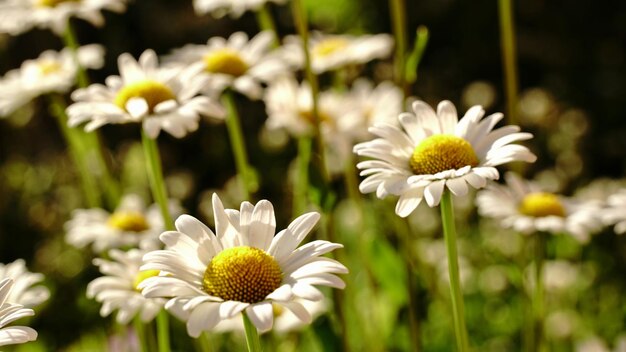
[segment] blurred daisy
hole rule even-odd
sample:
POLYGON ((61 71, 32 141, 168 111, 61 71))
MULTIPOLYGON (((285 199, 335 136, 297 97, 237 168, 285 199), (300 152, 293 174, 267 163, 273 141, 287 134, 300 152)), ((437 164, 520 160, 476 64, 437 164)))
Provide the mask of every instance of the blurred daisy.
MULTIPOLYGON (((373 60, 389 57, 393 48, 393 39, 390 35, 386 34, 367 35, 355 36, 350 35, 324 34, 320 32, 313 32, 309 39, 309 49, 311 57, 311 62, 312 70, 317 74, 338 69, 348 65, 363 64, 373 60)), ((285 45, 282 47, 281 52, 285 60, 295 67, 301 69, 304 65, 304 54, 302 48, 302 39, 298 36, 291 36, 285 37, 285 45)))
POLYGON ((287 0, 194 0, 193 4, 196 14, 201 15, 209 13, 218 18, 228 14, 232 17, 237 18, 241 16, 246 10, 257 10, 266 3, 271 2, 279 4, 284 4, 287 0))
POLYGON ((296 298, 319 301, 325 296, 313 285, 320 285, 342 288, 346 285, 336 274, 347 273, 347 269, 337 261, 320 256, 343 246, 339 244, 317 240, 297 248, 319 219, 319 213, 307 213, 294 220, 289 226, 274 237, 276 223, 272 204, 264 199, 255 205, 248 202, 241 203, 240 211, 224 208, 219 198, 214 194, 213 199, 216 234, 195 218, 184 214, 176 220, 177 231, 166 232, 161 235, 161 240, 167 245, 166 250, 154 251, 145 255, 142 270, 161 270, 161 276, 146 279, 140 285, 146 297, 172 297, 165 305, 168 310, 186 312, 187 330, 190 336, 197 337, 204 331, 212 330, 223 320, 238 317, 243 311, 261 332, 273 329, 275 305, 290 311, 301 321, 307 324, 311 322, 311 314, 296 298))
POLYGON ((285 71, 285 65, 277 55, 270 53, 273 34, 265 30, 249 40, 247 34, 240 32, 233 33, 228 39, 220 37, 214 37, 208 40, 207 45, 199 45, 191 44, 175 50, 165 59, 168 64, 174 67, 185 67, 195 64, 207 78, 207 89, 212 93, 220 93, 227 88, 231 88, 242 93, 252 99, 259 99, 262 93, 261 82, 267 82, 276 78, 276 75, 285 71))
MULTIPOLYGON (((266 128, 270 130, 285 129, 293 138, 312 137, 315 131, 314 116, 312 110, 312 99, 310 86, 305 82, 300 84, 291 76, 281 76, 268 86, 264 99, 267 113, 266 128)), ((321 131, 326 147, 328 168, 331 173, 343 172, 345 163, 351 151, 352 142, 347 131, 348 127, 344 120, 353 118, 348 114, 354 110, 349 100, 344 94, 333 91, 324 91, 319 94, 319 101, 318 105, 321 131), (342 125, 346 125, 344 131, 339 130, 342 125)))
POLYGON ((36 340, 37 338, 37 332, 32 328, 24 326, 20 326, 4 327, 8 324, 23 317, 33 316, 34 312, 32 309, 26 308, 19 304, 11 303, 8 299, 10 295, 13 284, 13 280, 9 278, 6 278, 0 281, 0 346, 23 343, 36 340))
MULTIPOLYGON (((75 79, 78 69, 75 57, 71 49, 65 48, 59 52, 50 50, 43 52, 37 59, 24 61, 19 69, 9 71, 0 81, 0 116, 6 116, 38 96, 48 93, 66 93, 75 83, 75 79)), ((104 61, 104 48, 100 45, 92 44, 78 48, 76 56, 79 65, 84 68, 95 69, 102 68, 104 61)))
POLYGON ((606 205, 602 211, 602 218, 603 222, 607 225, 614 225, 614 230, 616 234, 622 234, 626 233, 626 189, 621 189, 616 193, 611 195, 607 198, 606 205))
POLYGON ((0 2, 0 33, 7 33, 12 35, 16 35, 29 30, 34 27, 41 28, 49 28, 58 35, 62 35, 66 29, 68 21, 70 17, 75 17, 83 19, 100 28, 104 23, 104 18, 101 13, 102 9, 121 13, 125 11, 126 7, 126 0, 4 0, 0 2))
POLYGON ((140 271, 143 256, 147 250, 132 249, 127 252, 114 249, 109 251, 110 260, 97 258, 93 260, 94 265, 98 266, 101 273, 105 275, 90 282, 87 287, 87 297, 92 298, 101 303, 100 315, 104 317, 109 315, 117 309, 116 320, 118 324, 127 325, 133 317, 138 314, 142 322, 146 323, 152 321, 164 305, 165 300, 158 298, 145 298, 138 288, 139 283, 148 278, 160 274, 157 270, 140 271))
POLYGON ((483 119, 484 111, 479 105, 469 109, 459 122, 454 105, 448 101, 441 101, 436 112, 428 105, 420 100, 413 104, 414 113, 403 113, 398 116, 404 131, 389 124, 378 124, 370 128, 370 132, 380 137, 371 141, 358 144, 354 148, 354 153, 376 159, 361 162, 357 164, 362 176, 367 176, 359 186, 362 193, 376 192, 377 197, 382 199, 390 194, 401 196, 396 205, 396 212, 399 216, 406 217, 425 199, 430 208, 438 205, 446 187, 456 196, 466 195, 469 186, 478 189, 484 187, 488 180, 499 179, 499 174, 495 166, 514 161, 534 162, 537 158, 526 147, 511 143, 532 138, 532 134, 519 132, 519 126, 506 126, 493 130, 494 126, 502 119, 503 115, 499 113, 490 115, 483 119))
POLYGON ((88 121, 84 130, 92 131, 106 124, 114 124, 136 122, 142 123, 144 131, 152 138, 156 138, 162 129, 179 139, 198 128, 198 121, 201 114, 213 117, 224 117, 223 108, 208 96, 196 96, 206 83, 205 77, 195 75, 196 70, 191 67, 187 70, 178 70, 159 68, 156 53, 151 50, 146 50, 137 61, 125 52, 118 58, 119 76, 109 76, 106 80, 106 85, 93 84, 86 88, 73 91, 72 98, 77 102, 68 107, 67 111, 69 118, 68 122, 72 127, 88 121))
POLYGON ((40 273, 36 273, 28 272, 24 259, 18 259, 11 263, 7 264, 0 264, 0 280, 8 278, 13 280, 12 289, 6 298, 6 302, 19 304, 29 308, 35 307, 48 299, 50 295, 49 289, 42 285, 34 286, 44 280, 44 275, 40 273))
MULTIPOLYGON (((124 197, 114 212, 110 213, 103 209, 98 208, 88 209, 78 209, 73 212, 72 217, 66 224, 66 242, 78 248, 82 248, 92 243, 94 251, 100 253, 111 248, 130 247, 153 248, 160 243, 158 239, 159 234, 165 230, 161 214, 158 205, 154 204, 147 208, 142 198, 137 195, 131 194, 124 197)), ((181 209, 176 202, 170 200, 170 212, 174 214, 181 214, 181 209)))
POLYGON ((568 233, 583 243, 589 240, 590 234, 600 229, 601 223, 597 216, 599 209, 596 202, 588 202, 580 201, 544 191, 537 185, 531 182, 524 181, 513 173, 505 174, 506 185, 493 184, 478 193, 476 201, 479 213, 484 216, 500 220, 501 226, 513 229, 524 234, 531 234, 539 231, 548 232, 554 234, 568 233))

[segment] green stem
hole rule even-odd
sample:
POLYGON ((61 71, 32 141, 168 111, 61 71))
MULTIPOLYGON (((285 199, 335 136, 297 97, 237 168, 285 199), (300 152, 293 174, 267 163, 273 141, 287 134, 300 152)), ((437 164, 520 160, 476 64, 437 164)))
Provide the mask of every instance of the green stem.
POLYGON ((545 255, 546 238, 545 238, 546 234, 540 232, 536 234, 534 251, 535 257, 535 281, 533 297, 533 309, 534 313, 533 326, 533 344, 532 351, 535 351, 539 352, 543 350, 543 326, 544 304, 544 290, 542 276, 543 266, 545 255))
POLYGON ((240 122, 239 116, 232 92, 227 89, 223 94, 222 100, 227 109, 228 113, 226 119, 226 124, 230 139, 237 170, 242 186, 242 194, 244 199, 249 200, 250 196, 253 191, 253 186, 252 171, 249 166, 244 137, 240 122))
POLYGON ((210 338, 208 332, 204 331, 196 341, 196 350, 203 352, 211 352, 212 350, 210 338))
POLYGON ((272 46, 275 48, 280 45, 279 37, 276 25, 272 15, 268 7, 268 3, 262 5, 256 13, 257 22, 259 26, 262 31, 271 31, 274 35, 272 46))
POLYGON ((457 343, 457 348, 459 352, 465 352, 469 350, 468 336, 465 323, 464 314, 464 303, 460 283, 458 257, 456 242, 456 233, 454 215, 452 205, 452 199, 450 191, 444 190, 441 200, 441 214, 447 253, 452 304, 455 332, 457 343))
POLYGON ((133 324, 137 338, 139 342, 139 347, 141 352, 146 352, 148 351, 146 339, 146 335, 144 323, 143 323, 140 318, 138 314, 133 320, 133 324))
POLYGON ((317 76, 313 72, 311 66, 311 58, 309 50, 309 44, 307 16, 302 0, 292 0, 292 12, 298 33, 302 40, 302 45, 304 53, 305 63, 304 68, 306 79, 309 83, 311 89, 312 101, 312 111, 315 128, 315 138, 316 150, 319 162, 319 170, 326 185, 330 182, 330 175, 327 168, 324 142, 320 127, 321 123, 321 119, 319 115, 319 85, 317 76))
POLYGON ((163 308, 158 314, 156 318, 157 331, 158 349, 159 352, 169 352, 170 350, 169 324, 169 319, 167 311, 166 312, 163 308))
POLYGON ((101 206, 97 182, 90 171, 86 152, 85 139, 83 138, 86 133, 78 129, 69 127, 67 123, 67 117, 65 113, 66 104, 63 98, 56 94, 48 95, 51 112, 56 118, 60 129, 63 135, 70 152, 71 157, 80 177, 84 195, 88 207, 97 207, 101 206))
POLYGON ((392 18, 393 27, 393 31, 395 38, 396 45, 395 46, 394 69, 394 73, 396 84, 401 87, 406 96, 408 88, 406 85, 406 74, 405 72, 406 68, 405 59, 407 43, 406 34, 406 6, 404 0, 390 0, 390 10, 392 18))
MULTIPOLYGON (((147 167, 147 171, 153 197, 155 201, 159 206, 162 215, 166 230, 174 230, 174 224, 169 209, 168 204, 167 193, 163 177, 161 161, 157 143, 155 139, 150 138, 142 128, 142 141, 147 167)), ((159 335, 159 341, 161 338, 159 335)))
POLYGON ((518 76, 516 58, 516 48, 512 4, 512 0, 499 0, 499 12, 501 39, 501 46, 506 94, 507 100, 507 106, 508 124, 517 124, 516 110, 518 91, 518 76))
POLYGON ((242 315, 244 323, 246 338, 247 347, 249 352, 258 352, 262 351, 260 341, 259 335, 257 330, 253 323, 250 320, 246 313, 243 313, 242 315))
POLYGON ((77 80, 79 87, 84 88, 88 86, 90 82, 86 72, 84 68, 80 63, 78 59, 78 53, 77 53, 79 46, 75 33, 71 24, 70 18, 68 18, 65 31, 63 35, 63 40, 65 45, 71 49, 74 56, 74 60, 77 67, 77 80))
POLYGON ((312 140, 308 137, 300 137, 298 141, 297 175, 294 189, 293 212, 294 216, 304 213, 307 207, 308 200, 309 180, 309 165, 311 157, 312 140))

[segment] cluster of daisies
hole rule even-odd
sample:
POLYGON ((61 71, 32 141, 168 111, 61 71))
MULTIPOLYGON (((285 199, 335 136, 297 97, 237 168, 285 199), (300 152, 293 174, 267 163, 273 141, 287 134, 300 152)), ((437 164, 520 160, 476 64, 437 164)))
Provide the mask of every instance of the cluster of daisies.
MULTIPOLYGON (((264 30, 251 38, 239 31, 227 38, 213 37, 204 44, 188 44, 160 58, 152 49, 145 50, 137 59, 125 52, 117 59, 119 75, 108 76, 105 81, 73 90, 81 70, 102 68, 105 49, 97 44, 42 53, 37 59, 29 60, 0 79, 0 115, 7 116, 38 97, 71 93, 72 103, 66 109, 68 126, 91 132, 105 125, 138 123, 149 138, 156 139, 162 131, 180 139, 200 128, 203 115, 218 122, 225 120, 229 111, 222 103, 224 96, 236 92, 251 100, 263 100, 267 110, 266 130, 285 132, 296 140, 321 134, 329 170, 334 176, 353 166, 354 155, 364 157, 356 166, 364 178, 359 187, 361 193, 375 193, 378 198, 397 196, 396 215, 407 218, 423 201, 430 207, 438 206, 445 192, 461 197, 478 188, 477 203, 480 215, 500 220, 502 225, 527 234, 538 232, 567 233, 584 243, 605 225, 615 225, 616 233, 626 232, 626 190, 610 196, 605 202, 585 202, 551 193, 511 172, 503 185, 492 182, 501 176, 496 167, 513 161, 534 162, 537 157, 520 143, 533 137, 516 126, 495 127, 504 117, 499 113, 486 116, 481 106, 471 107, 460 120, 452 102, 442 101, 436 109, 417 99, 406 109, 402 90, 389 80, 377 83, 358 77, 363 64, 390 57, 394 42, 387 34, 355 36, 312 32, 306 49, 300 37, 288 35, 278 47, 274 33, 264 30), (307 60, 305 50, 310 54, 310 69, 316 74, 344 74, 333 89, 320 91, 315 105, 312 84, 297 79, 307 60)), ((238 209, 226 209, 217 194, 212 196, 214 231, 184 211, 175 199, 165 205, 177 220, 171 231, 158 204, 147 205, 141 197, 127 193, 112 212, 100 208, 76 209, 66 225, 66 242, 78 248, 89 248, 99 256, 92 261, 103 275, 89 283, 86 295, 101 303, 101 316, 116 314, 116 322, 126 325, 135 318, 148 323, 164 310, 185 322, 189 336, 196 338, 206 331, 243 330, 242 313, 260 332, 291 329, 308 324, 328 306, 318 285, 342 289, 345 284, 338 275, 349 273, 344 264, 325 256, 343 245, 323 240, 305 241, 321 217, 314 211, 297 217, 277 234, 273 205, 265 199, 253 204, 245 200, 238 209)), ((34 27, 49 28, 58 34, 69 31, 68 18, 77 17, 102 26, 102 10, 125 12, 125 0, 0 0, 0 32, 16 35, 34 27)), ((28 272, 23 260, 0 266, 0 345, 36 340, 37 333, 27 326, 4 326, 34 313, 33 309, 49 297, 42 275, 28 272)), ((196 13, 239 16, 246 10, 260 10, 267 1, 195 0, 196 13)))

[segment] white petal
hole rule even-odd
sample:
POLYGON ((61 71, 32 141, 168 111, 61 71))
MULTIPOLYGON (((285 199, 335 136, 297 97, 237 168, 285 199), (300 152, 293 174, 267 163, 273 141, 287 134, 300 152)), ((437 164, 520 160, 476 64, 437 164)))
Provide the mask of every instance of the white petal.
POLYGON ((428 205, 431 207, 437 206, 439 204, 446 180, 439 180, 434 182, 433 182, 424 189, 424 197, 428 205))
POLYGON ((273 308, 271 302, 262 302, 257 304, 249 306, 245 311, 247 315, 250 320, 256 327, 260 332, 264 332, 268 331, 272 328, 273 324, 273 308))
POLYGON ((197 307, 192 311, 186 324, 188 333, 192 338, 198 338, 202 332, 211 330, 220 320, 219 310, 221 303, 204 303, 197 307))

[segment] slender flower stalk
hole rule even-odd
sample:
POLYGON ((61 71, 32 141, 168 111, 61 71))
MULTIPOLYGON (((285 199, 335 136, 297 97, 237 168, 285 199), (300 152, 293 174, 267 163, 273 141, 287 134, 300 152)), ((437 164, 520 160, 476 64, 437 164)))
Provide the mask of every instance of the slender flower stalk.
POLYGON ((512 4, 512 0, 499 0, 499 14, 501 38, 501 45, 505 86, 507 101, 507 115, 509 124, 517 124, 516 108, 518 97, 518 77, 516 57, 516 48, 512 4))
POLYGON ((133 320, 133 326, 138 339, 139 347, 139 351, 142 352, 148 352, 147 348, 146 333, 144 324, 141 320, 139 315, 137 315, 133 320))
POLYGON ((166 310, 162 309, 159 313, 156 318, 157 333, 158 347, 158 352, 170 352, 169 322, 169 318, 168 314, 166 310))
POLYGON ((298 148, 297 171, 296 180, 294 189, 293 210, 293 214, 298 214, 303 213, 306 209, 308 202, 309 176, 309 165, 311 157, 312 140, 308 137, 300 137, 298 140, 298 148))
POLYGON ((542 351, 543 340, 543 336, 544 300, 544 288, 542 276, 544 259, 545 255, 546 239, 547 233, 539 232, 535 234, 534 258, 535 262, 535 280, 534 291, 532 297, 533 314, 532 335, 533 336, 531 350, 539 352, 542 351))
POLYGON ((242 315, 244 323, 247 347, 249 352, 259 352, 262 350, 261 347, 259 336, 257 329, 254 325, 250 320, 246 313, 243 313, 242 315))
POLYGON ((253 173, 249 164, 248 159, 245 142, 238 112, 234 99, 233 93, 227 89, 222 96, 223 103, 226 107, 227 111, 226 123, 230 139, 237 170, 242 186, 241 192, 242 190, 243 199, 250 199, 250 196, 256 187, 253 173))
POLYGON ((405 0, 390 0, 390 7, 394 33, 396 44, 395 48, 394 73, 396 80, 396 84, 401 87, 406 94, 408 88, 406 85, 406 76, 405 72, 406 68, 405 59, 407 43, 406 34, 406 7, 405 0))
POLYGON ((456 240, 456 233, 454 215, 452 207, 452 199, 450 190, 445 190, 442 196, 440 205, 448 262, 451 296, 455 332, 457 344, 457 350, 460 352, 465 352, 469 350, 468 336, 464 316, 464 303, 460 283, 458 258, 456 240))
POLYGON ((77 64, 77 82, 80 88, 84 88, 88 86, 90 82, 85 69, 78 61, 77 56, 77 50, 79 46, 77 38, 70 21, 68 17, 68 22, 65 31, 63 35, 63 40, 66 46, 71 49, 75 56, 75 60, 77 64))
POLYGON ((272 47, 278 47, 280 44, 280 38, 277 29, 275 21, 272 15, 267 3, 265 3, 260 7, 256 13, 257 22, 261 31, 271 31, 274 35, 272 47))
POLYGON ((294 0, 292 3, 292 12, 298 33, 301 38, 305 61, 304 68, 306 78, 311 88, 312 100, 312 112, 315 128, 315 143, 319 160, 319 169, 326 185, 331 180, 327 169, 324 142, 320 127, 321 123, 321 119, 319 115, 319 85, 317 77, 313 72, 311 66, 311 56, 309 50, 309 44, 307 16, 302 0, 294 0))
POLYGON ((100 204, 99 192, 96 181, 89 169, 87 162, 87 156, 85 143, 84 132, 77 129, 69 127, 67 123, 67 117, 65 111, 66 105, 62 97, 55 94, 48 95, 51 112, 56 118, 60 129, 63 135, 76 168, 79 173, 85 199, 88 207, 98 207, 100 204))

